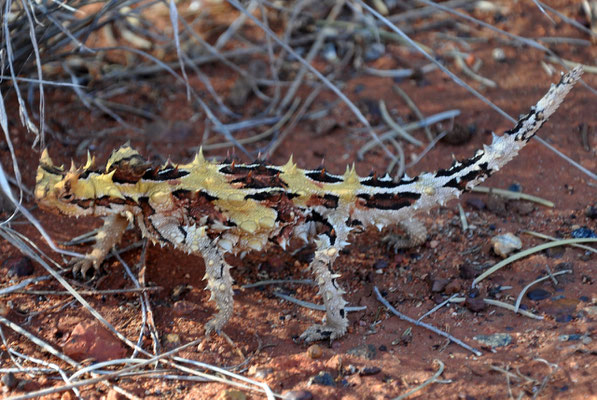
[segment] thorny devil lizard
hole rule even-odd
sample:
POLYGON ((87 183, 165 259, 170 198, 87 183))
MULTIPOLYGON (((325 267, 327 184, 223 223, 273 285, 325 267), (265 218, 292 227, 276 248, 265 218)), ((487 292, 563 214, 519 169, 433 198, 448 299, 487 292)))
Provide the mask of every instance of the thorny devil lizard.
POLYGON ((90 157, 84 167, 67 170, 53 165, 46 149, 41 157, 36 179, 35 196, 41 207, 72 216, 103 216, 105 221, 96 238, 96 244, 87 257, 76 262, 73 268, 84 273, 92 266, 97 269, 114 244, 119 242, 129 222, 136 222, 144 236, 161 245, 171 245, 188 253, 200 254, 205 262, 207 286, 219 312, 206 324, 206 334, 220 331, 233 313, 233 281, 224 254, 260 250, 272 241, 285 248, 292 237, 315 243, 316 249, 310 268, 314 273, 326 310, 325 323, 312 325, 300 337, 306 342, 344 336, 348 326, 343 295, 332 266, 341 249, 348 245, 348 234, 357 227, 362 230, 370 226, 380 228, 397 224, 410 235, 410 240, 396 244, 403 247, 421 244, 426 238, 426 229, 414 219, 416 213, 441 205, 478 184, 510 161, 555 111, 583 72, 579 66, 563 76, 514 128, 499 136, 493 135, 492 143, 477 151, 472 158, 455 163, 449 168, 411 178, 405 176, 397 183, 387 176, 358 177, 353 166, 342 175, 331 175, 323 169, 309 170, 298 169, 291 159, 284 166, 273 166, 260 161, 251 164, 219 163, 205 160, 200 151, 189 164, 153 166, 127 144, 113 152, 104 170, 96 170, 90 157))

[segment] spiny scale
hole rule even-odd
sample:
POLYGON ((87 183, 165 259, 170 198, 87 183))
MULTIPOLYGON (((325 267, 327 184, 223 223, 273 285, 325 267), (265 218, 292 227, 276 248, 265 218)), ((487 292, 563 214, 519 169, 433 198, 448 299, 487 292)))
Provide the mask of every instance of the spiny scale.
POLYGON ((78 169, 72 165, 69 171, 53 165, 47 151, 43 152, 38 170, 35 196, 42 207, 74 216, 90 215, 105 216, 106 222, 101 231, 102 236, 87 259, 78 261, 75 267, 85 272, 90 267, 98 268, 110 248, 119 241, 129 221, 135 221, 144 236, 161 245, 170 244, 184 251, 201 254, 206 262, 206 278, 219 312, 207 325, 207 331, 220 330, 232 313, 232 279, 223 254, 260 250, 273 241, 285 248, 293 237, 316 242, 317 250, 310 267, 316 275, 326 308, 326 325, 314 325, 306 331, 302 338, 308 341, 343 336, 348 325, 342 295, 331 267, 340 249, 348 244, 348 234, 358 225, 362 230, 372 225, 380 229, 397 223, 414 235, 411 245, 421 243, 425 238, 425 229, 412 220, 415 214, 445 202, 478 184, 513 158, 557 108, 582 73, 578 67, 562 77, 516 126, 499 137, 494 135, 490 145, 485 145, 469 159, 454 162, 451 167, 394 182, 388 175, 359 177, 353 164, 341 175, 329 174, 324 168, 305 170, 298 168, 291 157, 284 166, 273 166, 260 159, 250 164, 241 164, 231 161, 220 163, 207 161, 200 150, 191 163, 174 165, 169 160, 164 165, 154 166, 127 144, 112 153, 104 169, 93 169, 94 160, 89 154, 86 165, 78 169))

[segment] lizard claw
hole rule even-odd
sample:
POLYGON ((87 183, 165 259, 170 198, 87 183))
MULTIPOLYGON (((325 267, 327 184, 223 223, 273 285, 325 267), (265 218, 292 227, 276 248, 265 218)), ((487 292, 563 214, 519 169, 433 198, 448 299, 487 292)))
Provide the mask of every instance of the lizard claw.
POLYGON ((221 331, 221 328, 223 324, 219 324, 216 318, 214 318, 210 320, 205 324, 205 337, 207 338, 212 335, 211 334, 215 332, 216 334, 220 335, 221 331))
POLYGON ((396 254, 399 249, 403 249, 411 247, 410 240, 409 238, 393 233, 389 233, 382 238, 382 242, 387 245, 387 249, 389 250, 393 249, 396 254))
POLYGON ((85 277, 87 276, 87 272, 93 267, 94 272, 99 271, 100 263, 95 259, 88 256, 86 258, 78 259, 74 259, 69 263, 72 267, 72 272, 75 277, 80 274, 80 276, 85 277))

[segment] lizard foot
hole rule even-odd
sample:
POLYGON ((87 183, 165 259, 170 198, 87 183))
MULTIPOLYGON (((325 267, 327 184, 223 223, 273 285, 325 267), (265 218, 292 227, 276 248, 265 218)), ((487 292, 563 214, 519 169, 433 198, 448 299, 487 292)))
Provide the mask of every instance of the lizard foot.
POLYGON ((246 357, 242 351, 226 333, 221 330, 222 327, 226 321, 220 322, 217 317, 207 322, 205 326, 206 331, 204 339, 199 346, 201 347, 203 343, 209 342, 211 334, 214 333, 223 338, 224 338, 240 357, 244 360, 246 360, 246 357))
POLYGON ((342 336, 346 333, 346 329, 337 328, 327 325, 315 324, 311 326, 300 335, 299 340, 307 343, 322 340, 332 340, 338 338, 342 336))

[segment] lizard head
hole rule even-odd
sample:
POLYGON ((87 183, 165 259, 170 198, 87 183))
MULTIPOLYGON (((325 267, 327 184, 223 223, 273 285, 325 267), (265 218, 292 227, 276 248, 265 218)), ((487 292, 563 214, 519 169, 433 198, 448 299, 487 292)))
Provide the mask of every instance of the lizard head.
POLYGON ((57 211, 63 214, 71 216, 94 215, 94 209, 95 189, 93 183, 84 177, 84 173, 93 165, 94 159, 88 156, 88 160, 85 166, 76 169, 73 162, 69 171, 60 166, 55 166, 49 156, 47 149, 42 152, 36 178, 35 197, 40 207, 53 211, 57 211))

